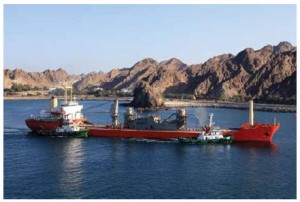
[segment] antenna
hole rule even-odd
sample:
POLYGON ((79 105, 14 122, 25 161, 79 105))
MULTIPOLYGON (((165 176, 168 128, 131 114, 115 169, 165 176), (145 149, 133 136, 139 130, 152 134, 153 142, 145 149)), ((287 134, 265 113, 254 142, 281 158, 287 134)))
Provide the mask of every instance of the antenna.
POLYGON ((70 89, 71 89, 70 94, 70 101, 72 101, 72 86, 68 86, 66 82, 61 83, 62 87, 63 85, 64 91, 64 102, 67 103, 67 98, 68 94, 67 96, 67 90, 70 89))
POLYGON ((214 125, 213 118, 213 113, 210 113, 209 118, 209 127, 212 127, 214 125))

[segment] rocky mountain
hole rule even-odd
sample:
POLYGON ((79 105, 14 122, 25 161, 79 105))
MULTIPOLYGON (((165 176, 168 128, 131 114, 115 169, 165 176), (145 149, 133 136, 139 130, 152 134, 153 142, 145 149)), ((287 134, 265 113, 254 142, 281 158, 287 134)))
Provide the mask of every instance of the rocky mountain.
POLYGON ((50 70, 48 69, 42 72, 26 72, 23 70, 18 68, 14 70, 5 69, 4 72, 4 88, 9 88, 11 87, 13 83, 20 84, 27 84, 33 88, 34 87, 41 87, 52 88, 50 87, 60 86, 62 82, 74 83, 78 80, 79 76, 74 75, 70 75, 64 70, 60 68, 56 70, 50 70))
MULTIPOLYGON (((227 98, 231 98, 234 96, 246 96, 254 98, 262 98, 275 96, 284 97, 283 93, 279 93, 279 87, 283 91, 288 91, 291 89, 282 89, 292 84, 295 77, 291 77, 293 73, 296 72, 296 48, 287 42, 282 42, 277 46, 266 46, 259 50, 255 50, 248 48, 242 51, 235 56, 231 55, 225 55, 217 56, 209 60, 199 67, 199 70, 195 73, 190 75, 190 90, 194 89, 194 93, 200 95, 213 98, 218 98, 222 97, 227 98), (289 76, 291 80, 288 85, 281 85, 284 80, 288 78, 289 76)), ((296 96, 296 91, 290 93, 291 98, 296 96)))
POLYGON ((280 42, 277 46, 268 45, 258 50, 247 48, 238 53, 236 56, 231 54, 225 54, 214 57, 201 64, 188 65, 175 58, 166 61, 158 62, 150 58, 143 59, 129 68, 118 69, 114 69, 107 73, 99 72, 93 72, 86 75, 76 76, 67 74, 64 70, 60 69, 55 71, 47 70, 41 73, 33 72, 25 72, 21 69, 9 70, 4 70, 4 87, 9 88, 14 83, 30 84, 32 86, 44 84, 43 85, 48 87, 57 84, 63 80, 74 81, 74 87, 80 89, 89 89, 93 87, 101 87, 107 89, 114 89, 119 90, 124 88, 133 90, 140 82, 144 82, 166 94, 170 94, 186 93, 193 94, 199 97, 218 99, 231 99, 237 97, 250 97, 259 99, 274 98, 291 98, 296 99, 296 48, 287 42, 280 42))
POLYGON ((137 83, 142 80, 149 76, 152 72, 156 71, 158 67, 156 61, 150 58, 148 58, 138 62, 132 67, 128 69, 123 69, 119 70, 119 74, 117 76, 115 70, 113 70, 107 74, 112 75, 112 71, 114 71, 114 77, 110 77, 111 79, 109 82, 103 83, 102 87, 112 89, 120 89, 125 88, 134 89, 137 83))
POLYGON ((96 86, 98 86, 102 84, 103 82, 107 81, 107 75, 104 73, 100 71, 101 72, 93 72, 89 73, 86 75, 81 75, 81 78, 74 83, 73 86, 78 89, 90 89, 96 86))

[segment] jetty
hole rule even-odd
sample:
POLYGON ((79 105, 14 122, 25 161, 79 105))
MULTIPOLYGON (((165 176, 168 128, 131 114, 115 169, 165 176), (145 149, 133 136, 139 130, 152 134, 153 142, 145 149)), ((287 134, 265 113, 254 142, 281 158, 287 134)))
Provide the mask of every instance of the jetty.
MULTIPOLYGON (((165 100, 164 105, 165 103, 165 107, 169 108, 180 107, 203 107, 222 108, 243 109, 247 110, 248 108, 248 103, 246 102, 237 102, 219 101, 199 100, 165 100)), ((256 103, 254 107, 254 110, 259 111, 282 112, 296 112, 296 106, 294 105, 289 105, 269 104, 264 104, 256 103)))

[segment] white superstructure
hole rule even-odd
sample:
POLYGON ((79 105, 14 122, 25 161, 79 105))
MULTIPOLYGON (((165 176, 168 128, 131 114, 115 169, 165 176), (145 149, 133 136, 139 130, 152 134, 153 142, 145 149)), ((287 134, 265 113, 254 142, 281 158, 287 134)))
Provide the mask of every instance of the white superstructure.
MULTIPOLYGON (((61 113, 63 117, 64 120, 68 120, 71 122, 76 122, 76 120, 80 120, 84 118, 84 117, 82 113, 83 105, 81 105, 77 102, 75 97, 72 97, 72 87, 71 87, 64 85, 64 100, 59 107, 54 108, 52 109, 52 113, 61 113), (68 89, 70 89, 70 96, 68 100, 68 97, 68 89)), ((53 104, 52 105, 53 107, 53 104)))

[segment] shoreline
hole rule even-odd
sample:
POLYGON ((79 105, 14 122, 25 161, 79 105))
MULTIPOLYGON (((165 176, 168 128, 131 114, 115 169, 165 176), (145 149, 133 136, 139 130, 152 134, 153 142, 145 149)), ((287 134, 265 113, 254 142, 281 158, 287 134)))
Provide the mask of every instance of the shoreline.
MULTIPOLYGON (((225 108, 236 109, 247 110, 249 105, 248 102, 235 102, 223 101, 201 100, 172 100, 166 99, 165 106, 157 109, 166 109, 182 107, 200 107, 221 108, 225 108)), ((279 112, 296 113, 297 109, 296 105, 269 104, 254 103, 254 110, 257 111, 279 112)), ((134 98, 130 97, 99 97, 89 96, 91 97, 83 96, 79 96, 76 100, 87 101, 105 100, 112 101, 116 99, 123 101, 130 101, 134 98)), ((3 100, 49 100, 51 96, 34 96, 30 97, 12 96, 6 96, 3 100)), ((58 96, 58 99, 64 100, 64 96, 58 96)))

